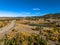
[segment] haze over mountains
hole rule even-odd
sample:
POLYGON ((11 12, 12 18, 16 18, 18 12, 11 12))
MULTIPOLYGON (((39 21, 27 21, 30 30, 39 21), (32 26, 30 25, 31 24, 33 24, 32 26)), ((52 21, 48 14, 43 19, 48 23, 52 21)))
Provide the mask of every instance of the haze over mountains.
POLYGON ((42 16, 35 16, 23 17, 0 17, 0 20, 9 19, 19 19, 23 18, 27 19, 31 19, 35 18, 38 19, 42 18, 47 19, 51 18, 54 19, 60 19, 60 13, 56 13, 52 14, 46 14, 42 16))

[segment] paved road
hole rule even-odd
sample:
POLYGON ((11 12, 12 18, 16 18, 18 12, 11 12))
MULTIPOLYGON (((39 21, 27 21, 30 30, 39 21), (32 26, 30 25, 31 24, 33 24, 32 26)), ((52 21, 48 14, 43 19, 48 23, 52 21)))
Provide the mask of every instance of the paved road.
POLYGON ((15 23, 14 24, 15 20, 13 20, 10 24, 6 26, 1 29, 0 30, 0 38, 2 38, 5 34, 9 32, 11 28, 12 29, 14 27, 15 23))

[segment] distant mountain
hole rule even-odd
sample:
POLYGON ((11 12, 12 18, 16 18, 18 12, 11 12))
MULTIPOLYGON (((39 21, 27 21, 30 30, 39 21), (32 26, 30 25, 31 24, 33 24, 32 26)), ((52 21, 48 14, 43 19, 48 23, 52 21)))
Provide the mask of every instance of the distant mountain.
POLYGON ((49 18, 56 19, 60 19, 60 13, 57 13, 53 14, 47 14, 42 16, 38 16, 26 17, 26 19, 41 19, 39 18, 47 19, 51 19, 49 18))
POLYGON ((37 20, 42 18, 45 19, 51 19, 49 18, 56 19, 60 19, 60 13, 56 13, 54 14, 48 14, 41 16, 36 16, 24 17, 0 17, 0 20, 6 20, 6 19, 8 20, 11 19, 9 20, 18 19, 16 20, 21 19, 33 20, 37 20))
POLYGON ((47 14, 41 17, 45 18, 49 18, 56 19, 56 18, 60 19, 60 13, 57 13, 53 14, 47 14))

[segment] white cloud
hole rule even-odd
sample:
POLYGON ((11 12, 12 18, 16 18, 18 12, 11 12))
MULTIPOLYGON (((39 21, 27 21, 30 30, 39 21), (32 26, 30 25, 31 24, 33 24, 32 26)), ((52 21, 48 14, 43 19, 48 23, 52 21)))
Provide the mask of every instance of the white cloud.
POLYGON ((40 10, 40 8, 33 8, 33 10, 40 10))

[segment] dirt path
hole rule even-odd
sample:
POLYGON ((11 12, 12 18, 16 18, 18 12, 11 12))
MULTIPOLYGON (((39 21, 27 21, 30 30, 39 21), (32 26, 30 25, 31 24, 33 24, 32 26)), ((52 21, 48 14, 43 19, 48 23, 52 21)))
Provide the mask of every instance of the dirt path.
POLYGON ((15 23, 14 19, 10 24, 2 28, 2 30, 0 30, 0 39, 4 37, 3 36, 7 33, 14 27, 15 23))

